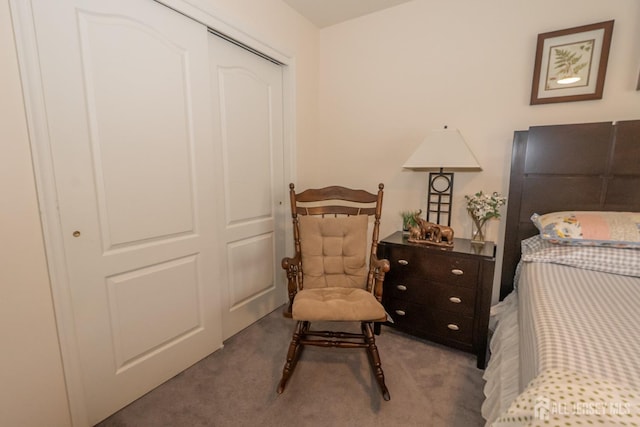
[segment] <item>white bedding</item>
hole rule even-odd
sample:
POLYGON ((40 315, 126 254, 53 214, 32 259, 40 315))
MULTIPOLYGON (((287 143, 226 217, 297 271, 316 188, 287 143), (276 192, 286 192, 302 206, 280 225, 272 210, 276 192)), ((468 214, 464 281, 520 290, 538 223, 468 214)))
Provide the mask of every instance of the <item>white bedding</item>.
POLYGON ((486 398, 482 406, 482 414, 489 425, 508 409, 510 405, 522 391, 520 385, 519 337, 518 306, 517 294, 513 292, 506 297, 502 302, 492 308, 491 317, 499 319, 493 337, 490 342, 491 358, 483 376, 486 381, 484 391, 486 398))
POLYGON ((544 371, 534 379, 509 407, 491 426, 495 427, 548 426, 581 426, 591 425, 614 426, 638 426, 640 422, 640 396, 637 389, 589 374, 585 374, 559 369, 550 369, 544 371))
POLYGON ((547 262, 525 262, 521 264, 517 289, 497 307, 497 328, 491 343, 492 356, 485 374, 485 393, 487 397, 482 409, 487 425, 535 425, 541 419, 532 406, 525 411, 523 407, 525 401, 539 399, 550 404, 553 416, 578 420, 578 416, 597 422, 597 416, 605 416, 606 424, 613 425, 621 416, 640 425, 640 404, 630 397, 628 402, 622 402, 619 395, 608 393, 596 402, 593 397, 598 395, 598 384, 609 383, 640 392, 640 278, 571 267, 547 262), (599 379, 593 390, 583 387, 580 397, 570 390, 571 384, 557 379, 574 377, 599 379), (601 411, 581 411, 592 401, 601 411), (561 400, 564 411, 553 411, 553 405, 561 400), (550 396, 550 387, 560 391, 558 396, 550 396), (509 418, 517 413, 521 420, 509 418), (622 414, 628 408, 630 413, 622 414))
POLYGON ((521 383, 525 385, 537 374, 548 369, 563 369, 593 374, 640 388, 640 278, 610 274, 545 263, 526 263, 517 289, 522 308, 519 314, 520 324, 530 324, 531 328, 524 330, 523 342, 532 341, 531 351, 522 351, 521 361, 535 368, 528 372, 524 369, 521 383))

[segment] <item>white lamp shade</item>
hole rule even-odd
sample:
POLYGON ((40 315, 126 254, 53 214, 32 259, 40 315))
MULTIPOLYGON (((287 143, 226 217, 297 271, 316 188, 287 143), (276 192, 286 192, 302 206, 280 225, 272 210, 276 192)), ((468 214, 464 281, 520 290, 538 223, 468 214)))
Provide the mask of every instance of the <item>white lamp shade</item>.
POLYGON ((441 168, 452 169, 470 169, 481 170, 481 167, 460 133, 457 129, 431 130, 424 140, 405 163, 403 167, 409 169, 437 169, 441 168))

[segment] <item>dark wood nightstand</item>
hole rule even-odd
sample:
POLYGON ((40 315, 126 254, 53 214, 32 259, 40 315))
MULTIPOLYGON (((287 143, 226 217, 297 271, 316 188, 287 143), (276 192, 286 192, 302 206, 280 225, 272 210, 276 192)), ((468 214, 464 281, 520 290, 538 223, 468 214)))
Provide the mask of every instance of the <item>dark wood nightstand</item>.
POLYGON ((379 242, 378 257, 389 259, 392 268, 385 276, 383 295, 383 306, 394 321, 385 323, 408 333, 456 348, 477 354, 477 367, 484 369, 486 362, 488 327, 495 263, 495 244, 487 241, 484 245, 472 245, 470 240, 455 238, 453 247, 448 248, 416 243, 408 243, 406 235, 396 232, 379 242))

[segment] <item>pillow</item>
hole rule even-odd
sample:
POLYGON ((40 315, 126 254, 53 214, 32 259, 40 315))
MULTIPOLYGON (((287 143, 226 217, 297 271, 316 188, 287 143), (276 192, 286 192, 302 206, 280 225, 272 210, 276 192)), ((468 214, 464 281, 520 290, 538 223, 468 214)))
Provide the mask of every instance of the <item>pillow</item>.
POLYGON ((564 211, 550 213, 542 215, 534 214, 531 219, 540 232, 541 238, 552 243, 559 243, 572 245, 605 246, 627 248, 640 248, 640 212, 610 212, 588 211, 564 211))
POLYGON ((367 252, 368 215, 357 215, 346 217, 320 217, 302 214, 299 218, 300 240, 305 289, 333 287, 365 288, 368 273, 367 252))
POLYGON ((640 277, 640 253, 636 250, 620 250, 613 247, 556 245, 542 239, 537 235, 526 239, 521 242, 522 255, 520 259, 524 262, 538 262, 559 264, 583 269, 630 276, 640 277))

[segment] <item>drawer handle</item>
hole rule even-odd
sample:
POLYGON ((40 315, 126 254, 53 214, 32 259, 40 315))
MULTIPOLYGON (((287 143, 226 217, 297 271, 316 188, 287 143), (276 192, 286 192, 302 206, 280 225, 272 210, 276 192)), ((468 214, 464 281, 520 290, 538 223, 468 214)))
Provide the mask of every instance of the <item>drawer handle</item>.
POLYGON ((459 276, 464 274, 463 270, 457 269, 452 269, 451 272, 452 274, 457 275, 459 276))
POLYGON ((456 297, 450 297, 449 300, 451 302, 457 304, 461 303, 463 301, 460 298, 456 297))
POLYGON ((455 324, 448 324, 447 326, 450 330, 457 331, 459 330, 459 326, 455 324))
POLYGON ((397 264, 403 265, 405 266, 409 264, 409 262, 407 260, 401 259, 397 261, 399 263, 397 264))
POLYGON ((402 310, 395 310, 395 313, 401 316, 405 316, 406 314, 406 312, 402 310))
POLYGON ((400 284, 396 286, 397 289, 401 291, 406 291, 407 289, 408 288, 404 285, 400 284))

